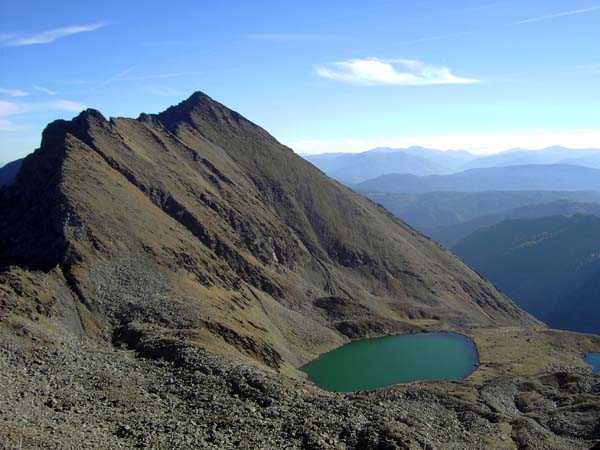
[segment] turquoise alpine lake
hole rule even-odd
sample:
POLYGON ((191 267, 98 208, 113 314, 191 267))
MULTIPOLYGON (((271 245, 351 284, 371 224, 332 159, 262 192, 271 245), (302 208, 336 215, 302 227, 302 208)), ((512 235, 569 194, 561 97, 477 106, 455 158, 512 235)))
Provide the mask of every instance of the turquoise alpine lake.
POLYGON ((355 341, 322 355, 301 368, 315 384, 326 390, 334 392, 346 392, 375 389, 396 384, 422 380, 458 380, 470 375, 477 367, 479 362, 477 350, 473 341, 467 337, 459 334, 446 332, 437 332, 393 336, 355 341))
POLYGON ((600 374, 600 353, 588 353, 585 357, 584 359, 586 363, 590 364, 593 368, 593 372, 597 374, 600 374))

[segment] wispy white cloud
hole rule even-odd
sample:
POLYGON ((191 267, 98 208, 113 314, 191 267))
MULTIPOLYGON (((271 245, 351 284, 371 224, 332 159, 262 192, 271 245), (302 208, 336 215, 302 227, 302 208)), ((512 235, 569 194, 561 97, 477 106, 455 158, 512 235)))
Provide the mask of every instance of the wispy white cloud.
POLYGON ((563 17, 587 13, 598 11, 600 11, 600 6, 596 6, 592 7, 565 11, 548 15, 539 16, 523 20, 518 21, 513 23, 514 25, 518 25, 553 19, 563 17))
POLYGON ((169 47, 192 46, 199 45, 199 42, 194 41, 178 40, 163 40, 159 41, 155 41, 145 42, 141 44, 142 46, 155 47, 169 47))
POLYGON ((0 88, 0 94, 12 97, 24 97, 29 95, 29 93, 25 91, 18 89, 12 89, 0 88))
POLYGON ((50 111, 60 111, 79 112, 85 109, 87 107, 80 103, 68 100, 61 99, 49 102, 40 102, 30 103, 0 100, 0 118, 8 117, 22 114, 43 112, 50 111))
POLYGON ((14 131, 14 128, 11 122, 8 120, 0 118, 0 131, 14 131))
POLYGON ((313 154, 339 152, 356 153, 379 147, 402 148, 418 146, 443 150, 466 150, 474 153, 483 154, 495 153, 513 148, 526 148, 537 149, 557 145, 569 148, 598 148, 600 144, 600 129, 551 129, 547 128, 485 134, 420 135, 387 137, 376 139, 361 139, 299 140, 285 143, 299 154, 313 154))
POLYGON ((160 73, 142 74, 138 75, 132 74, 137 67, 133 66, 123 70, 99 83, 102 87, 103 86, 119 81, 145 81, 150 80, 163 79, 174 78, 193 74, 189 72, 170 72, 160 73))
POLYGON ((253 33, 245 36, 247 39, 261 41, 286 42, 310 42, 333 41, 340 41, 351 40, 352 38, 345 36, 341 36, 318 34, 288 33, 253 33))
POLYGON ((24 102, 0 100, 0 131, 5 132, 15 132, 22 131, 27 128, 24 124, 22 119, 18 119, 15 123, 12 118, 15 116, 24 115, 32 113, 40 113, 56 111, 79 112, 85 109, 86 106, 77 102, 63 99, 49 102, 24 102))
POLYGON ((479 80, 455 76, 448 67, 427 65, 421 61, 402 59, 391 59, 363 58, 331 63, 326 66, 317 67, 316 71, 319 76, 337 81, 366 86, 383 85, 401 85, 408 86, 446 84, 470 84, 479 82, 479 80))
POLYGON ((78 102, 71 101, 67 100, 57 100, 57 101, 41 104, 42 107, 46 107, 46 109, 51 109, 64 111, 75 112, 80 112, 86 108, 86 106, 78 102))
POLYGON ((150 94, 162 97, 176 97, 180 98, 184 97, 190 93, 182 90, 169 87, 161 86, 144 86, 143 89, 150 94))
POLYGON ((19 105, 17 103, 9 101, 0 100, 0 131, 14 131, 15 129, 12 122, 5 117, 7 117, 18 113, 19 109, 19 105))
POLYGON ((440 35, 429 36, 415 39, 402 42, 399 44, 411 44, 427 42, 442 40, 445 40, 457 37, 478 33, 480 30, 472 30, 470 31, 464 31, 451 33, 440 35))
POLYGON ((33 88, 33 89, 38 91, 47 95, 54 96, 56 95, 56 92, 52 90, 42 86, 38 85, 34 85, 33 88))
POLYGON ((135 69, 135 65, 131 67, 127 68, 116 74, 100 82, 100 85, 104 86, 110 84, 114 82, 122 79, 130 73, 135 69))
POLYGON ((107 25, 103 22, 98 22, 98 23, 79 25, 57 28, 50 30, 32 34, 22 36, 18 35, 12 35, 3 40, 3 45, 8 47, 33 45, 40 44, 45 44, 53 42, 61 38, 80 33, 94 31, 107 25))
POLYGON ((120 78, 126 81, 138 81, 159 79, 175 78, 191 74, 187 72, 170 72, 168 73, 159 73, 142 75, 128 76, 120 78))
POLYGON ((18 113, 19 109, 19 104, 14 102, 0 100, 0 117, 7 116, 18 113))

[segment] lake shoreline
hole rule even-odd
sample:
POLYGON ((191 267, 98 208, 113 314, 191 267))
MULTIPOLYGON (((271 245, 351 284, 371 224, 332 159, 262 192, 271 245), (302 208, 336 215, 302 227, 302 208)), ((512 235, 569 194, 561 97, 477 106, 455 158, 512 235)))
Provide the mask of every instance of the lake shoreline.
POLYGON ((382 336, 363 339, 355 339, 343 345, 322 354, 300 367, 299 370, 305 373, 308 380, 316 386, 328 392, 341 393, 364 391, 372 391, 396 385, 428 381, 464 381, 480 368, 480 353, 475 341, 470 335, 452 330, 434 331, 426 331, 382 336), (372 381, 374 377, 367 372, 362 378, 355 373, 365 369, 359 366, 364 362, 356 362, 360 357, 373 364, 374 372, 378 367, 384 374, 377 374, 376 378, 388 380, 392 376, 399 377, 399 381, 372 381), (382 361, 371 352, 381 351, 382 346, 387 353, 382 361), (349 380, 358 376, 357 389, 347 387, 353 383, 349 380), (330 373, 333 371, 346 369, 343 375, 330 373), (412 342, 399 341, 398 338, 407 338, 412 337, 412 342), (329 362, 333 358, 344 358, 336 363, 329 362), (364 383, 376 383, 371 387, 363 388, 364 383), (426 339, 417 340, 415 336, 421 336, 426 339), (456 358, 451 360, 449 355, 453 353, 456 358), (383 360, 386 369, 380 368, 383 360), (365 348, 370 349, 365 354, 365 348), (395 339, 396 344, 391 343, 395 339))

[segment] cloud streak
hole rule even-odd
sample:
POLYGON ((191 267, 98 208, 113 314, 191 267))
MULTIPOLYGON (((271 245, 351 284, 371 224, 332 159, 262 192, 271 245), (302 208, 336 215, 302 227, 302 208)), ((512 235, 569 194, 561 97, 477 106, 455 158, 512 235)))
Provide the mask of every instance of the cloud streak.
POLYGON ((73 101, 60 99, 55 101, 47 102, 28 103, 12 101, 0 100, 0 131, 7 132, 13 132, 21 130, 23 126, 15 126, 11 119, 12 116, 40 113, 52 111, 64 111, 77 113, 85 109, 85 105, 73 101))
POLYGON ((46 44, 50 43, 62 38, 76 34, 98 30, 106 25, 103 21, 98 23, 79 25, 57 28, 50 30, 23 36, 11 37, 4 41, 3 46, 10 47, 27 46, 31 45, 46 44))
POLYGON ((1 100, 0 101, 0 117, 8 117, 16 115, 52 111, 58 111, 79 112, 85 109, 85 105, 69 100, 61 99, 49 102, 29 103, 1 100))
POLYGON ((43 86, 35 85, 34 84, 33 89, 39 92, 43 93, 47 95, 52 96, 56 95, 56 92, 43 86))
POLYGON ((474 34, 479 32, 479 30, 472 30, 470 31, 465 31, 450 33, 442 35, 438 35, 425 37, 420 38, 401 42, 401 44, 411 44, 428 42, 433 41, 444 40, 467 35, 474 34))
POLYGON ((513 23, 514 25, 518 25, 536 22, 554 19, 557 18, 575 15, 593 12, 600 11, 600 6, 594 6, 596 7, 585 8, 567 11, 549 15, 540 16, 519 21, 513 23))
POLYGON ((29 93, 25 91, 18 89, 12 89, 0 88, 0 94, 2 95, 6 95, 12 97, 24 97, 29 95, 29 93))
POLYGON ((344 41, 351 40, 349 37, 329 35, 312 34, 292 33, 253 33, 245 36, 247 39, 259 41, 286 42, 313 42, 336 41, 344 41))
POLYGON ((357 85, 366 86, 388 85, 405 86, 455 84, 471 84, 480 82, 480 80, 460 77, 453 74, 449 68, 441 66, 434 66, 426 64, 420 61, 403 59, 392 59, 364 58, 335 62, 325 66, 317 67, 316 72, 319 76, 336 81, 357 85))

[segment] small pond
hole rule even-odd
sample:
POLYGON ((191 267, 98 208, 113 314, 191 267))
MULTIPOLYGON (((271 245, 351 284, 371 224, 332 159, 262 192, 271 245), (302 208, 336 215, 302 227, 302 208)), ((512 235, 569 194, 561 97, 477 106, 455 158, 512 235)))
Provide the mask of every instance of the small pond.
POLYGON ((476 347, 473 341, 465 336, 454 333, 437 332, 435 333, 421 333, 355 341, 322 355, 301 368, 317 386, 329 391, 342 392, 374 389, 396 384, 422 380, 458 380, 466 377, 476 369, 479 361, 476 347))
POLYGON ((592 365, 594 374, 595 373, 600 374, 600 353, 589 353, 584 357, 585 362, 591 365, 592 365))

